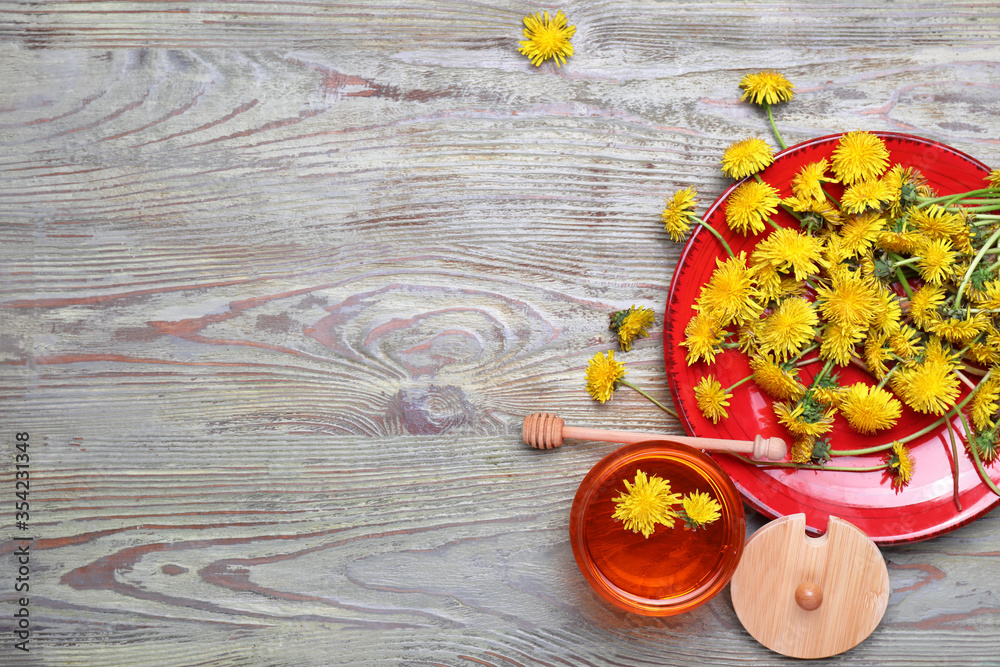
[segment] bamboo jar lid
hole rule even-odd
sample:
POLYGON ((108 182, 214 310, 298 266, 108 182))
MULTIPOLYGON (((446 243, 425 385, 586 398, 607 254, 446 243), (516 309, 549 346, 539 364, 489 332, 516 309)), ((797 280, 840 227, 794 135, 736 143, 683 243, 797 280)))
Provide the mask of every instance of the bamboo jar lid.
POLYGON ((830 517, 828 531, 822 536, 814 538, 805 534, 805 514, 795 514, 780 518, 764 526, 747 541, 741 561, 731 581, 732 602, 740 621, 751 635, 770 650, 795 658, 822 658, 838 654, 852 648, 869 636, 881 620, 886 610, 890 588, 887 566, 878 548, 858 527, 836 517, 830 517))

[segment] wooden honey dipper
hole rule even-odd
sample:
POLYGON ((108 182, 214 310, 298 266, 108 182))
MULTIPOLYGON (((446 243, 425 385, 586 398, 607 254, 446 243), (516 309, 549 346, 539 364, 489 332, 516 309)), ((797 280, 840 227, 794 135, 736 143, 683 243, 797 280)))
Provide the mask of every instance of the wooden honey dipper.
POLYGON ((552 449, 561 446, 565 439, 600 441, 629 444, 662 438, 702 450, 745 454, 756 460, 783 460, 787 451, 787 444, 780 438, 775 437, 765 438, 758 434, 754 440, 734 440, 667 435, 630 431, 619 431, 566 426, 562 418, 546 413, 534 413, 524 419, 522 434, 524 442, 537 449, 552 449))

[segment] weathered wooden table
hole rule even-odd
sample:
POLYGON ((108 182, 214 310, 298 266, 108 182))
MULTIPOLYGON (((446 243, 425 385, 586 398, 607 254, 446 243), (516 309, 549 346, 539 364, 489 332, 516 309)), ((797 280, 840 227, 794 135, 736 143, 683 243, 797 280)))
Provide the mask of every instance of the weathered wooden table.
MULTIPOLYGON (((738 101, 744 73, 778 68, 796 84, 796 98, 776 112, 788 142, 858 128, 904 131, 945 142, 996 167, 1000 162, 1000 5, 957 2, 579 2, 561 6, 577 29, 568 65, 532 67, 516 50, 524 14, 547 8, 508 2, 164 2, 0 3, 0 288, 3 549, 0 663, 62 665, 228 664, 767 665, 791 662, 759 646, 738 624, 727 592, 690 614, 659 620, 620 613, 591 594, 574 562, 566 533, 570 502, 583 475, 614 445, 587 442, 544 454, 520 444, 520 417, 536 410, 556 411, 575 424, 681 433, 680 424, 630 390, 599 406, 584 391, 583 371, 592 356, 611 347, 608 313, 637 303, 657 310, 656 330, 627 356, 630 378, 664 400, 668 397, 660 337, 665 300, 680 247, 669 242, 658 219, 664 197, 689 184, 698 190, 701 212, 728 184, 717 163, 726 145, 749 134, 770 137, 761 109, 738 101), (18 433, 29 437, 30 515, 22 531, 14 523, 18 433), (30 593, 18 593, 18 550, 30 544, 30 593), (28 653, 17 649, 20 608, 30 610, 28 653)), ((869 639, 831 665, 1000 664, 1000 514, 996 512, 931 541, 884 549, 893 588, 886 617, 869 639)))

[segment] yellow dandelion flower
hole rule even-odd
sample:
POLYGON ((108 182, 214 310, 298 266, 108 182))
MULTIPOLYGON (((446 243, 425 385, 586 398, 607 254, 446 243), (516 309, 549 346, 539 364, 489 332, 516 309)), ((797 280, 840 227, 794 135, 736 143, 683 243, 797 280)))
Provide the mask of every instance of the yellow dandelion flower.
POLYGON ((801 199, 826 200, 826 195, 822 187, 822 183, 837 182, 834 178, 828 176, 829 162, 824 158, 817 162, 806 164, 793 178, 791 182, 792 191, 795 197, 801 199))
POLYGON ((804 436, 795 439, 790 450, 790 457, 792 463, 805 464, 811 463, 813 450, 816 439, 814 437, 804 436))
POLYGON ((755 355, 750 358, 750 366, 757 386, 773 398, 784 401, 789 400, 797 400, 804 395, 806 388, 798 379, 798 368, 793 364, 779 364, 767 355, 755 355))
POLYGON ((868 251, 876 242, 879 237, 880 232, 884 229, 886 221, 878 212, 869 212, 853 216, 844 223, 840 230, 840 236, 844 244, 844 248, 854 256, 868 251))
POLYGON ((879 294, 873 281, 851 272, 844 272, 833 277, 829 287, 818 287, 817 292, 817 301, 821 313, 827 321, 852 327, 869 325, 875 316, 875 310, 880 304, 879 294))
POLYGON ((982 431, 993 428, 996 424, 994 418, 998 410, 998 399, 1000 399, 1000 379, 992 375, 984 381, 980 383, 972 397, 969 406, 969 413, 978 431, 982 431))
POLYGON ((768 184, 755 181, 746 181, 737 187, 730 195, 725 203, 725 213, 727 224, 732 230, 744 235, 751 234, 758 234, 765 229, 767 219, 776 212, 781 200, 776 189, 768 184))
POLYGON ((824 406, 811 399, 807 394, 806 398, 798 402, 794 408, 783 402, 777 402, 773 404, 773 410, 779 421, 793 436, 815 438, 828 432, 832 428, 836 409, 830 406, 824 406))
POLYGON ((813 340, 815 333, 815 328, 819 323, 819 319, 811 302, 803 298, 786 298, 761 322, 759 333, 761 340, 760 350, 765 354, 770 353, 782 361, 797 355, 807 343, 813 340))
POLYGON ((928 413, 940 416, 953 407, 960 392, 960 381, 951 365, 940 361, 927 360, 922 363, 898 370, 889 378, 894 392, 909 406, 920 413, 928 413))
POLYGON ((982 343, 975 342, 970 344, 966 353, 969 359, 975 363, 985 366, 991 366, 1000 364, 1000 351, 997 347, 982 343))
POLYGON ((591 359, 586 370, 586 389, 593 399, 603 403, 611 398, 613 393, 618 387, 622 379, 627 372, 622 364, 614 359, 614 350, 609 350, 606 355, 598 353, 591 359))
POLYGON ((977 290, 976 302, 981 308, 989 310, 996 310, 1000 309, 1000 280, 992 280, 987 282, 983 285, 981 290, 977 290))
POLYGON ((684 238, 694 222, 697 192, 690 187, 678 191, 669 199, 665 208, 661 215, 661 219, 672 240, 676 242, 684 238))
POLYGON ((714 364, 716 355, 723 351, 722 346, 726 336, 726 330, 712 313, 698 312, 691 318, 685 328, 684 334, 685 339, 679 344, 687 349, 686 361, 689 366, 702 360, 714 364))
POLYGON ((704 312, 698 312, 688 321, 684 333, 684 339, 679 345, 687 349, 686 359, 688 366, 703 360, 708 363, 714 363, 716 355, 723 352, 722 344, 725 340, 727 335, 726 329, 712 313, 704 312))
POLYGON ((761 171, 773 162, 773 153, 771 147, 762 139, 755 137, 750 137, 733 143, 726 149, 721 162, 723 172, 729 177, 737 180, 761 171))
POLYGON ((867 330, 865 325, 853 326, 849 324, 843 324, 832 322, 823 327, 819 355, 822 359, 831 361, 840 366, 845 366, 851 363, 852 357, 855 353, 855 347, 863 341, 867 330))
POLYGON ((748 321, 738 329, 738 349, 745 354, 750 355, 754 353, 758 350, 760 343, 759 332, 761 321, 758 319, 748 321))
POLYGON ((899 298, 886 288, 879 285, 878 292, 879 305, 871 323, 878 333, 888 336, 898 333, 902 325, 902 310, 899 298))
POLYGON ((827 199, 816 199, 809 197, 793 196, 783 198, 781 203, 798 213, 809 215, 817 216, 831 225, 840 225, 843 221, 843 214, 827 199))
POLYGON ((808 235, 791 228, 784 228, 774 231, 757 245, 751 256, 751 263, 767 262, 780 271, 792 271, 796 281, 801 281, 818 272, 821 266, 825 266, 823 239, 808 235))
POLYGON ((929 331, 953 343, 965 344, 969 343, 991 323, 982 313, 970 314, 963 318, 932 319, 927 326, 929 331))
POLYGON ((855 131, 843 135, 832 155, 831 169, 841 182, 848 186, 860 181, 871 181, 879 178, 888 166, 889 153, 883 141, 875 135, 865 131, 855 131))
POLYGON ((954 250, 951 242, 946 238, 932 240, 923 247, 916 264, 919 274, 927 282, 934 285, 941 285, 944 281, 953 277, 955 273, 955 264, 958 253, 954 250))
POLYGON ((890 335, 889 338, 889 344, 894 354, 905 360, 912 360, 917 357, 921 350, 920 341, 920 335, 917 330, 907 324, 902 324, 899 333, 890 335))
POLYGON ((985 464, 990 465, 1000 457, 1000 434, 996 428, 984 429, 986 430, 975 431, 968 437, 967 444, 969 449, 974 449, 977 454, 979 459, 985 464))
POLYGON ((899 490, 911 480, 914 469, 914 461, 907 447, 901 441, 895 441, 889 454, 887 460, 887 467, 889 472, 892 477, 892 486, 899 490))
POLYGON ((749 269, 746 264, 746 252, 741 252, 737 256, 729 258, 724 262, 716 260, 717 267, 707 284, 703 286, 697 301, 696 310, 713 314, 724 327, 732 322, 739 324, 758 318, 764 307, 756 301, 755 282, 749 269))
POLYGON ((932 321, 938 319, 938 308, 944 304, 947 294, 943 287, 931 284, 925 284, 914 292, 909 304, 909 316, 918 327, 926 329, 932 321))
POLYGON ((716 521, 721 517, 721 504, 706 492, 695 491, 682 498, 682 508, 681 515, 689 529, 695 529, 703 527, 716 521))
POLYGON ((926 361, 948 365, 953 370, 958 370, 961 366, 961 355, 949 344, 947 344, 940 336, 932 335, 924 346, 923 355, 926 361))
POLYGON ((892 351, 888 345, 889 335, 884 333, 876 333, 868 337, 864 342, 864 359, 869 371, 876 379, 881 380, 885 378, 889 369, 885 363, 893 358, 892 351))
POLYGON ((858 382, 845 389, 840 398, 839 409, 854 430, 867 435, 895 426, 902 412, 902 404, 888 391, 880 387, 870 386, 863 382, 858 382))
POLYGON ((880 249, 901 254, 912 254, 922 247, 923 241, 921 236, 915 232, 911 231, 897 231, 889 229, 878 233, 875 244, 880 249))
POLYGON ((881 180, 865 180, 855 182, 846 189, 841 199, 841 207, 849 213, 859 214, 871 209, 877 211, 881 210, 882 206, 890 201, 893 196, 893 192, 889 185, 881 180))
POLYGON ((732 397, 712 375, 707 375, 698 382, 694 389, 696 400, 699 408, 705 417, 715 423, 721 419, 728 418, 728 414, 724 408, 730 405, 729 401, 732 397))
POLYGON ((897 164, 891 168, 884 178, 893 189, 894 197, 889 203, 889 215, 893 218, 899 218, 916 203, 918 197, 927 197, 931 195, 931 190, 927 184, 926 178, 916 169, 912 167, 907 167, 897 164))
POLYGON ((989 187, 995 189, 1000 189, 1000 169, 992 169, 989 173, 986 179, 989 183, 989 187))
POLYGON ((616 332, 618 341, 623 351, 629 351, 634 340, 648 336, 648 330, 653 324, 655 320, 654 310, 644 307, 637 307, 633 305, 628 309, 616 312, 611 317, 609 329, 616 332))
POLYGON ((527 40, 519 42, 519 52, 528 57, 534 66, 538 66, 547 59, 552 58, 558 67, 566 63, 566 58, 573 55, 574 51, 570 41, 576 30, 575 26, 567 26, 567 19, 560 9, 553 18, 546 12, 527 16, 523 19, 525 27, 522 33, 527 40))
POLYGON ((770 105, 789 101, 793 96, 794 87, 783 74, 773 71, 763 71, 745 75, 740 84, 740 88, 745 90, 740 100, 744 101, 749 100, 754 103, 760 105, 766 104, 770 105))
POLYGON ((657 475, 647 476, 642 470, 637 470, 634 483, 623 480, 626 490, 613 500, 615 508, 612 518, 623 522, 625 529, 643 535, 646 539, 654 532, 657 523, 669 528, 674 525, 678 513, 671 508, 681 501, 680 494, 671 493, 670 483, 657 475))
POLYGON ((756 289, 759 300, 764 303, 778 299, 782 292, 783 286, 783 275, 768 261, 752 261, 761 259, 756 256, 760 245, 759 243, 752 256, 751 274, 756 284, 756 289))
POLYGON ((962 231, 964 226, 962 217, 958 214, 935 203, 925 208, 915 209, 909 212, 908 219, 908 224, 932 239, 943 238, 949 238, 962 231))

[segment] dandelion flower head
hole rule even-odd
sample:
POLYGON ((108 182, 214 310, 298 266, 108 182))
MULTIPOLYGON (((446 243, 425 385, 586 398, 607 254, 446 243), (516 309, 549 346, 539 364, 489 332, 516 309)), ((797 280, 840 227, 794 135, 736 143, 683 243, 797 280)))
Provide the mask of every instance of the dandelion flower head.
POLYGON ((798 354, 807 343, 813 340, 819 319, 812 303, 805 298, 786 298, 762 322, 759 332, 761 339, 761 352, 774 354, 776 358, 783 361, 798 354))
POLYGON ((733 143, 726 150, 722 159, 722 171, 728 176, 737 180, 758 172, 773 163, 773 155, 771 147, 762 139, 755 137, 750 137, 733 143))
POLYGON ((634 340, 648 336, 648 330, 653 324, 655 320, 654 310, 644 307, 637 307, 633 305, 628 309, 616 312, 611 318, 610 329, 616 332, 619 343, 623 351, 629 351, 634 340))
POLYGON ((902 412, 902 405, 891 393, 882 388, 868 385, 862 381, 849 386, 840 397, 839 410, 854 430, 867 435, 892 427, 896 424, 902 412))
POLYGON ((777 190, 768 184, 750 180, 741 184, 730 194, 725 203, 725 215, 728 226, 733 230, 741 234, 758 234, 765 229, 767 219, 776 212, 781 200, 777 190))
POLYGON ((740 86, 745 91, 740 99, 744 101, 749 100, 754 103, 760 105, 766 104, 770 105, 788 101, 792 99, 794 86, 784 75, 774 71, 763 71, 745 75, 741 81, 740 86))
POLYGON ((895 441, 888 456, 888 470, 893 479, 892 486, 897 490, 908 484, 912 477, 914 469, 914 461, 907 447, 899 441, 895 441))
POLYGON ((883 141, 873 133, 862 131, 854 131, 842 136, 832 155, 832 170, 841 182, 848 186, 860 181, 879 179, 888 166, 889 162, 889 153, 883 141))
POLYGON ((565 63, 566 58, 573 55, 574 51, 570 40, 576 30, 575 26, 568 26, 566 17, 560 9, 553 18, 546 12, 525 16, 524 21, 525 27, 523 33, 526 40, 520 42, 519 52, 528 57, 536 67, 546 60, 552 57, 558 67, 565 63))
POLYGON ((693 223, 696 203, 695 197, 697 193, 691 187, 677 191, 667 203, 665 208, 661 215, 661 219, 672 240, 676 242, 684 238, 693 223))
POLYGON ((622 379, 627 372, 622 363, 614 360, 614 350, 609 350, 606 355, 601 353, 596 354, 590 361, 586 370, 586 389, 593 399, 603 403, 610 399, 613 393, 619 385, 622 379))
POLYGON ((688 365, 704 360, 709 363, 714 363, 716 354, 722 352, 722 344, 725 340, 726 333, 724 328, 715 316, 706 312, 698 312, 691 318, 685 328, 684 335, 685 339, 679 344, 687 349, 686 361, 688 365))
POLYGON ((661 524, 668 528, 674 525, 677 514, 671 507, 680 502, 680 495, 672 493, 669 482, 655 475, 649 476, 637 469, 634 483, 624 480, 626 490, 613 500, 615 508, 612 518, 623 521, 625 529, 640 533, 647 539, 654 531, 657 524, 661 524))
POLYGON ((989 187, 995 189, 1000 189, 1000 169, 992 169, 986 179, 989 183, 989 187))
POLYGON ((729 407, 729 401, 732 397, 712 375, 707 375, 700 380, 694 389, 695 396, 699 408, 705 417, 716 423, 721 419, 729 417, 725 407, 729 407))
POLYGON ((685 496, 682 501, 682 515, 688 527, 694 529, 706 526, 718 520, 721 516, 721 504, 706 492, 695 491, 685 496))
POLYGON ((697 311, 709 313, 716 317, 722 325, 727 325, 731 322, 742 324, 759 316, 763 308, 756 300, 756 286, 750 270, 746 264, 746 253, 742 253, 723 262, 716 260, 717 267, 706 285, 702 287, 696 306, 697 311))
POLYGON ((824 158, 817 162, 806 164, 791 180, 792 192, 796 198, 818 200, 825 200, 826 196, 821 184, 827 182, 833 182, 837 180, 826 176, 829 169, 829 162, 824 158))

